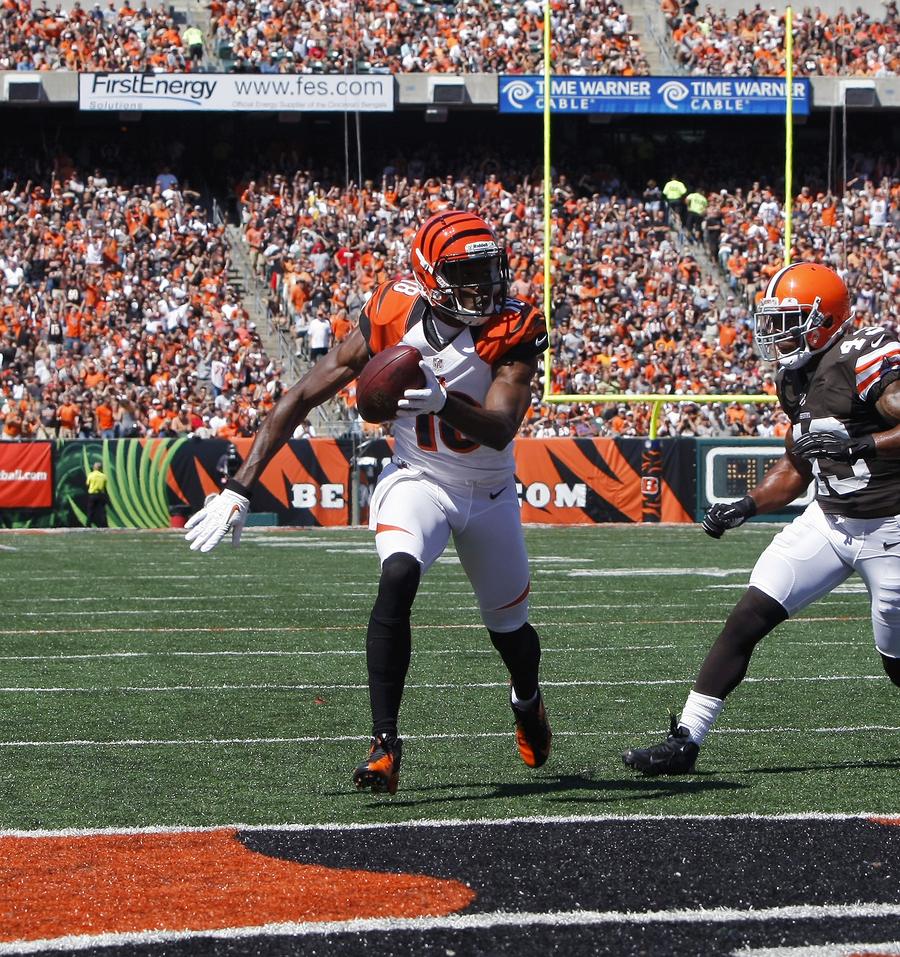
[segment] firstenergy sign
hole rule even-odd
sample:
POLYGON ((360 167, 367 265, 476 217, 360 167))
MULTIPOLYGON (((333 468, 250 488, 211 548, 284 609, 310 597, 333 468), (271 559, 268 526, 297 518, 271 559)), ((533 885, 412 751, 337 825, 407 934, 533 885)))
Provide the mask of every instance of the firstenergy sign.
POLYGON ((79 75, 79 109, 87 111, 179 111, 191 112, 224 111, 373 111, 388 112, 394 109, 394 81, 391 75, 269 75, 209 74, 126 74, 92 73, 79 75))

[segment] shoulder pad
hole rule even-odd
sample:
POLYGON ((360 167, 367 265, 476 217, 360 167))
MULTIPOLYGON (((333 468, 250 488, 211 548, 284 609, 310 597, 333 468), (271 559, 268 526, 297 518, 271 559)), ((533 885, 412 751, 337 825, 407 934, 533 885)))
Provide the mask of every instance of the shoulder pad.
POLYGON ((421 296, 417 284, 410 278, 403 278, 383 283, 375 289, 371 297, 360 312, 359 325, 368 345, 370 354, 375 354, 399 342, 409 327, 418 319, 425 306, 425 301, 421 296))
POLYGON ((527 360, 543 352, 547 346, 547 329, 543 314, 532 304, 516 299, 507 299, 502 312, 480 327, 476 342, 476 352, 483 361, 493 364, 503 357, 527 360))

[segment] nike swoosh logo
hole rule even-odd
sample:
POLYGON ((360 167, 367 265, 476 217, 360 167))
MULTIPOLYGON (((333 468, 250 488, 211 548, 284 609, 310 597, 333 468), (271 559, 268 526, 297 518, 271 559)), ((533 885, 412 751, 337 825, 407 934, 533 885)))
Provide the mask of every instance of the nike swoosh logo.
POLYGON ((535 340, 535 344, 536 348, 542 350, 546 348, 548 343, 548 336, 545 335, 535 340))
POLYGON ((872 341, 871 345, 876 348, 881 345, 885 338, 885 334, 881 334, 877 339, 872 341))
POLYGON ((888 550, 900 544, 900 542, 883 542, 883 546, 884 550, 888 550))
POLYGON ((494 493, 489 493, 489 499, 494 500, 506 489, 506 485, 498 491, 494 493))

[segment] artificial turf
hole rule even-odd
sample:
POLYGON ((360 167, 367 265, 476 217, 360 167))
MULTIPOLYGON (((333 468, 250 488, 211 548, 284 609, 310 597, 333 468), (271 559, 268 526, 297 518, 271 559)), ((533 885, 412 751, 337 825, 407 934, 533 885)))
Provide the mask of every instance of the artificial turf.
POLYGON ((368 711, 363 648, 365 624, 376 587, 377 563, 368 531, 345 529, 248 532, 240 549, 223 546, 207 557, 191 553, 176 532, 3 533, 0 561, 5 610, 0 635, 0 827, 8 829, 324 822, 590 814, 863 811, 895 813, 900 723, 896 690, 883 675, 872 643, 867 595, 856 578, 763 641, 754 658, 749 680, 733 694, 691 777, 664 780, 635 777, 619 761, 622 749, 660 737, 670 708, 680 708, 704 653, 775 527, 752 525, 712 543, 695 527, 529 528, 526 533, 532 562, 531 619, 542 635, 545 696, 555 735, 552 759, 537 773, 522 766, 515 750, 503 668, 491 647, 452 547, 424 579, 413 613, 413 657, 401 720, 406 742, 400 792, 393 798, 357 794, 350 785, 350 771, 367 749, 368 711))

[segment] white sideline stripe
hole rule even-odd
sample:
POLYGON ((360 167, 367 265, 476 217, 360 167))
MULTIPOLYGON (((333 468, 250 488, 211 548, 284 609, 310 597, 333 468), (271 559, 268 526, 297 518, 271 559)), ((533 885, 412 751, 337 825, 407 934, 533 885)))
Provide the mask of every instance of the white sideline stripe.
MULTIPOLYGON (((88 628, 42 629, 0 629, 0 635, 34 635, 102 633, 171 634, 208 633, 280 633, 345 631, 349 628, 356 628, 355 624, 335 626, 220 626, 208 627, 88 628)), ((607 626, 682 625, 687 624, 722 625, 721 618, 709 619, 649 619, 605 620, 600 624, 607 626)), ((857 616, 840 615, 832 616, 789 618, 782 625, 834 622, 870 621, 870 616, 857 616)), ((454 630, 482 629, 481 622, 474 622, 466 624, 420 623, 416 625, 417 630, 430 629, 454 630)), ((534 621, 535 627, 572 627, 573 621, 534 621)), ((75 614, 101 614, 98 612, 76 612, 75 614)), ((136 611, 132 614, 146 614, 146 611, 136 611)), ((205 614, 209 610, 196 610, 205 614)), ((179 615, 187 610, 179 609, 179 615)))
MULTIPOLYGON (((249 684, 230 684, 151 686, 0 687, 0 694, 34 693, 38 694, 61 693, 99 693, 140 692, 161 693, 170 692, 251 691, 368 690, 367 683, 253 683, 249 684)), ((605 687, 667 685, 684 685, 690 683, 691 678, 646 681, 642 680, 541 680, 542 687, 605 687)), ((883 675, 860 675, 856 676, 815 676, 745 678, 743 683, 843 682, 862 681, 883 681, 883 675)), ((417 690, 459 690, 465 688, 491 689, 508 687, 508 682, 407 683, 405 688, 417 690)))
MULTIPOLYGON (((112 599, 108 597, 91 596, 73 597, 43 597, 37 598, 33 597, 19 598, 4 598, 4 604, 15 602, 33 604, 37 602, 42 603, 70 603, 101 602, 109 604, 112 599)), ((127 602, 158 602, 181 601, 215 601, 221 604, 221 596, 200 596, 193 594, 186 595, 143 596, 137 595, 128 596, 127 602)), ((240 598, 267 599, 273 599, 281 597, 273 594, 242 594, 240 598)), ((118 610, 107 612, 100 612, 92 611, 88 614, 115 614, 118 610)), ((53 612, 55 616, 66 612, 53 612)), ((81 612, 72 612, 69 614, 78 614, 81 612)), ((15 614, 25 614, 20 611, 15 614)), ((342 593, 341 598, 347 593, 342 593)), ((183 611, 190 609, 179 609, 183 611)))
MULTIPOLYGON (((111 658, 229 657, 280 657, 365 656, 365 649, 345 650, 230 650, 196 651, 126 652, 21 656, 0 656, 0 661, 30 661, 89 660, 111 658)), ((671 644, 657 645, 646 645, 602 646, 594 647, 564 647, 542 646, 542 653, 617 653, 625 651, 672 650, 677 646, 671 644)), ((481 655, 496 656, 494 648, 455 648, 451 649, 424 649, 417 652, 417 656, 481 655)))
POLYGON ((873 957, 892 957, 900 954, 900 941, 886 941, 879 943, 857 943, 823 944, 793 947, 753 948, 748 946, 732 952, 732 957, 852 957, 863 954, 873 957))
MULTIPOLYGON (((210 573, 204 571, 203 576, 204 580, 211 579, 242 579, 259 578, 258 574, 242 573, 210 573)), ((136 576, 143 580, 173 580, 184 582, 186 574, 165 574, 151 575, 142 573, 136 576)), ((91 581, 112 581, 121 582, 125 576, 121 575, 91 575, 91 581)), ((59 583, 58 576, 33 576, 29 575, 26 582, 52 582, 59 583)), ((20 578, 12 576, 0 577, 1 582, 13 582, 20 586, 23 582, 20 578)), ((138 566, 130 565, 128 571, 129 582, 135 576, 138 566)))
POLYGON ((323 937, 328 935, 402 932, 469 931, 532 927, 580 927, 625 924, 640 926, 646 924, 703 924, 760 923, 803 920, 881 918, 900 916, 900 904, 855 903, 826 905, 800 905, 753 909, 741 909, 728 907, 650 911, 611 911, 579 910, 544 913, 499 911, 438 917, 362 919, 324 922, 286 922, 247 927, 199 931, 161 931, 91 935, 74 935, 53 939, 0 943, 0 954, 38 953, 50 949, 84 950, 92 947, 169 942, 192 939, 239 939, 249 937, 323 937))
MULTIPOLYGON (((202 745, 225 746, 235 745, 240 746, 295 744, 333 744, 351 742, 369 742, 369 735, 344 735, 340 736, 302 736, 294 737, 202 739, 134 739, 100 740, 90 739, 0 741, 0 748, 27 747, 106 747, 157 746, 195 746, 202 745)), ((900 732, 900 726, 867 725, 865 726, 802 728, 779 727, 741 728, 713 728, 709 734, 755 735, 776 733, 805 734, 837 734, 883 732, 900 732)), ((635 737, 639 736, 646 737, 663 733, 658 729, 633 731, 555 731, 553 736, 566 737, 635 737)), ((435 734, 403 735, 404 739, 410 741, 423 741, 457 739, 458 733, 433 733, 435 734)), ((509 738, 510 731, 468 733, 467 739, 509 738)))
POLYGON ((0 551, 4 551, 13 552, 18 551, 18 548, 12 546, 4 545, 0 545, 0 551))
MULTIPOLYGON (((670 821, 776 822, 791 821, 871 821, 877 818, 900 819, 898 812, 872 811, 842 812, 787 812, 765 813, 758 812, 691 814, 639 813, 572 815, 532 815, 508 818, 457 818, 397 820, 391 822, 391 827, 413 830, 420 828, 434 829, 452 827, 510 827, 522 825, 568 825, 670 821)), ((324 823, 226 823, 206 825, 147 825, 131 827, 108 827, 41 829, 0 829, 0 838, 54 838, 151 834, 203 833, 221 830, 274 832, 349 831, 383 829, 384 823, 377 822, 324 823)))

